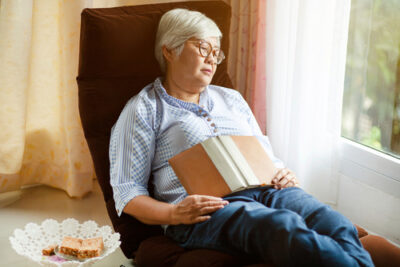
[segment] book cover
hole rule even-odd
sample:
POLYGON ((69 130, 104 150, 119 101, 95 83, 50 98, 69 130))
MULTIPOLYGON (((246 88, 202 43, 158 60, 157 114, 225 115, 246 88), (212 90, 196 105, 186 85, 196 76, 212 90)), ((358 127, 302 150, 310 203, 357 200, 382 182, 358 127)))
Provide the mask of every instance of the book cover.
POLYGON ((222 197, 236 191, 258 186, 271 184, 277 170, 256 136, 219 136, 210 138, 180 153, 169 160, 169 163, 182 184, 189 194, 195 194, 208 195, 222 197))

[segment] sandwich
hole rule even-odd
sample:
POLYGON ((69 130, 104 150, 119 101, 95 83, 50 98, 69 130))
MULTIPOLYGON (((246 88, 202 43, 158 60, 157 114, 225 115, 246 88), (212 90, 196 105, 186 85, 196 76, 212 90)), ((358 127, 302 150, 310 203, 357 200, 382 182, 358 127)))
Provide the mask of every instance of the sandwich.
POLYGON ((64 237, 61 244, 59 248, 59 252, 64 254, 72 256, 77 257, 82 243, 82 239, 65 236, 67 237, 64 237))
POLYGON ((47 248, 42 249, 42 254, 45 256, 49 256, 54 255, 54 251, 57 246, 58 245, 50 245, 46 247, 47 248))
POLYGON ((77 257, 79 259, 84 259, 89 258, 96 257, 100 256, 104 248, 103 238, 101 237, 82 239, 67 236, 64 237, 60 246, 59 247, 59 252, 66 255, 71 256, 77 257))
POLYGON ((98 238, 94 238, 84 239, 82 242, 81 247, 78 254, 78 258, 81 259, 96 257, 100 256, 104 246, 102 237, 96 237, 98 238))

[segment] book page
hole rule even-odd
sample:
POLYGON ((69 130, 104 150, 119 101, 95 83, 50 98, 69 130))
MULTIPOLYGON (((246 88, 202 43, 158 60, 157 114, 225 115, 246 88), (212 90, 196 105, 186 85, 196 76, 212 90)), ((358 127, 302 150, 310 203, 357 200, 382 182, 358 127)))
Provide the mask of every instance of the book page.
POLYGON ((236 165, 238 169, 241 173, 246 183, 246 186, 252 187, 260 184, 258 179, 244 157, 239 149, 231 138, 230 136, 218 136, 222 144, 226 150, 229 154, 233 161, 236 165))
POLYGON ((233 191, 237 191, 238 189, 246 187, 247 183, 243 180, 241 172, 240 172, 227 151, 217 138, 209 138, 201 144, 214 164, 229 187, 233 191))

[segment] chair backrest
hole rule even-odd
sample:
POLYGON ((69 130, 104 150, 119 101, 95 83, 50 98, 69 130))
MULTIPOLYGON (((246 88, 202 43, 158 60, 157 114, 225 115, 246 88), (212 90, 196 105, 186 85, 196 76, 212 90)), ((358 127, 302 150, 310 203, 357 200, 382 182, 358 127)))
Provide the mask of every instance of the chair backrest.
MULTIPOLYGON (((195 1, 189 2, 170 3, 110 8, 84 9, 81 16, 81 26, 79 68, 77 80, 79 91, 79 107, 82 124, 92 157, 97 177, 103 192, 108 212, 115 230, 121 234, 121 249, 128 258, 132 258, 141 241, 151 236, 163 234, 160 226, 151 226, 143 224, 132 217, 123 213, 121 217, 117 216, 115 209, 109 174, 109 159, 108 155, 110 132, 126 102, 146 85, 154 81, 156 77, 161 76, 159 66, 154 56, 154 46, 156 31, 160 17, 167 11, 177 7, 181 7, 202 12, 215 21, 222 31, 223 35, 221 46, 227 56, 229 51, 229 32, 231 12, 230 6, 220 1, 195 1)), ((227 59, 218 68, 212 83, 232 88, 232 84, 227 72, 227 59)))

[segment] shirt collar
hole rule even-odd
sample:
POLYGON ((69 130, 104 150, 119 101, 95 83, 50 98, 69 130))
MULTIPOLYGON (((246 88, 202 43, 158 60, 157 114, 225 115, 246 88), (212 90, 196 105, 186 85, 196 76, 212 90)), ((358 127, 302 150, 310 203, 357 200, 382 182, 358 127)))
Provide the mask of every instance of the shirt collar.
POLYGON ((201 108, 205 110, 209 110, 212 106, 211 100, 208 93, 209 87, 210 86, 206 86, 206 88, 200 93, 199 104, 192 103, 183 101, 172 96, 168 94, 162 84, 162 79, 163 78, 159 77, 155 80, 154 85, 154 87, 161 97, 164 100, 169 104, 176 107, 181 108, 195 112, 196 112, 201 108))

